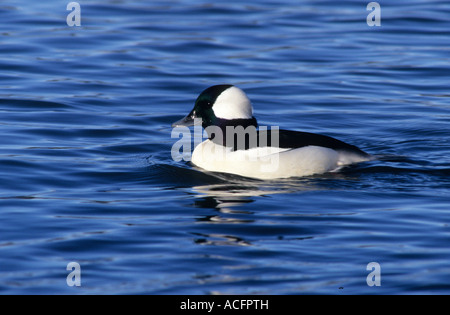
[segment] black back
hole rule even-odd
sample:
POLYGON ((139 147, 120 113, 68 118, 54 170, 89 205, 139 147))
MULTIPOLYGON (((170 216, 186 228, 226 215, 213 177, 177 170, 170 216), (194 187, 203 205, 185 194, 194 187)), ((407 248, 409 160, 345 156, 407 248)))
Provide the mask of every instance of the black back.
POLYGON ((249 122, 245 124, 237 124, 232 128, 244 125, 240 130, 241 132, 237 134, 238 128, 235 133, 226 130, 226 128, 222 128, 223 140, 213 136, 211 139, 216 143, 232 147, 234 151, 239 150, 246 150, 258 147, 277 147, 285 149, 295 149, 310 146, 317 146, 329 148, 338 151, 344 151, 364 156, 368 156, 368 154, 356 147, 331 137, 323 135, 305 132, 285 130, 256 130, 256 119, 253 123, 249 122), (242 133, 244 127, 246 132, 242 133))

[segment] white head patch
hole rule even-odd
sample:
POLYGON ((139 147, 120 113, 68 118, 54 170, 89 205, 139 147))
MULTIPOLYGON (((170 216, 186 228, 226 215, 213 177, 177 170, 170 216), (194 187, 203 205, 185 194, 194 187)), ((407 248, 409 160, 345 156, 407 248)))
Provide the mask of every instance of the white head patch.
POLYGON ((251 119, 253 116, 253 109, 250 100, 242 90, 236 87, 232 86, 221 93, 217 98, 212 108, 216 117, 224 119, 251 119))

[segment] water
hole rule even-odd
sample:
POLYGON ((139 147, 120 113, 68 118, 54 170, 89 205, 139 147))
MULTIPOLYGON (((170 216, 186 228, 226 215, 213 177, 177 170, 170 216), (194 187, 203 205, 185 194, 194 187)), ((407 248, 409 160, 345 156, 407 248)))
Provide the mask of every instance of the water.
POLYGON ((446 1, 381 1, 381 27, 369 27, 366 23, 368 1, 177 1, 80 1, 82 26, 68 27, 66 2, 20 0, 0 5, 0 282, 0 294, 420 294, 450 293, 450 146, 449 142, 450 4, 446 1), (358 146, 379 158, 374 161, 350 167, 337 173, 278 181, 257 181, 234 176, 203 173, 185 162, 173 162, 170 153, 173 143, 170 124, 189 112, 197 95, 207 86, 224 83, 236 84, 247 92, 254 105, 260 124, 329 135, 358 146), (67 263, 76 261, 81 267, 81 287, 67 286, 67 263), (381 268, 381 286, 367 286, 368 263, 377 262, 381 268))

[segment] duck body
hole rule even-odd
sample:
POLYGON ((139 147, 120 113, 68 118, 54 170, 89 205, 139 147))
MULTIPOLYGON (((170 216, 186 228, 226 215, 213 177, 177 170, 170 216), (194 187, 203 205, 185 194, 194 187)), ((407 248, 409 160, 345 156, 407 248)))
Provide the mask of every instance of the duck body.
POLYGON ((296 131, 263 128, 258 128, 257 122, 253 115, 253 109, 249 100, 243 91, 231 85, 217 85, 207 89, 200 94, 193 109, 189 115, 177 122, 172 126, 185 126, 201 123, 207 133, 209 138, 195 147, 191 160, 193 164, 207 171, 229 173, 259 179, 271 179, 295 177, 299 177, 335 171, 346 165, 370 160, 371 156, 358 148, 354 146, 328 136, 296 131))

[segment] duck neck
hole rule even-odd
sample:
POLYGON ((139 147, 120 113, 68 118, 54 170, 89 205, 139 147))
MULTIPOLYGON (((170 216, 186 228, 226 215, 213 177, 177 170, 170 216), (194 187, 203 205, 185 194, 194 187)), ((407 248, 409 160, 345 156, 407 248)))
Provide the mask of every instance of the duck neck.
POLYGON ((253 117, 249 119, 234 119, 230 120, 218 118, 215 118, 212 124, 207 126, 203 126, 207 132, 209 140, 213 141, 214 143, 229 147, 235 147, 238 142, 236 138, 239 138, 241 131, 244 133, 243 137, 246 134, 250 134, 254 130, 255 132, 258 126, 257 120, 253 117))

